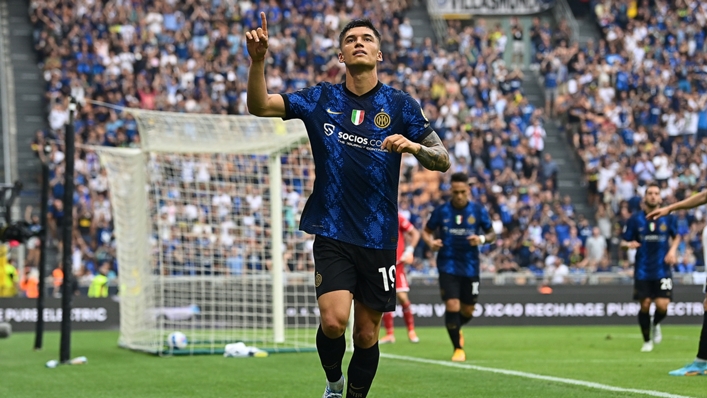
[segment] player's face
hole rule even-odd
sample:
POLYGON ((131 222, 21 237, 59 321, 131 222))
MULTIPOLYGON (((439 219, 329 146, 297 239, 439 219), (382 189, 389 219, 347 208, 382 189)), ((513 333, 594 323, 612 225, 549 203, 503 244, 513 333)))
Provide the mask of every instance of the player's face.
POLYGON ((660 189, 657 187, 649 187, 645 193, 644 202, 646 206, 650 208, 654 208, 658 207, 662 203, 662 199, 660 193, 660 189))
POLYGON ((463 182, 452 182, 451 186, 452 194, 452 205, 457 208, 465 207, 469 200, 470 190, 468 183, 463 182))
POLYGON ((380 50, 380 44, 373 31, 366 27, 356 27, 349 30, 344 37, 341 46, 341 51, 339 54, 339 62, 344 63, 347 67, 356 66, 361 67, 361 66, 373 68, 377 63, 382 61, 382 53, 380 50))

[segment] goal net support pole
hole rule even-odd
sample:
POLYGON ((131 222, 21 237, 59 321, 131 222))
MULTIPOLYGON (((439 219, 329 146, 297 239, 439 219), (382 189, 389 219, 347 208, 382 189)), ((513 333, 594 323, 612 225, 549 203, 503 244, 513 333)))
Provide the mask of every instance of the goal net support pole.
POLYGON ((284 268, 283 264, 282 235, 283 237, 282 200, 282 185, 281 162, 279 154, 269 155, 269 166, 268 170, 270 174, 269 185, 270 185, 271 229, 271 234, 273 239, 272 248, 272 305, 273 327, 273 338, 276 343, 285 343, 284 320, 284 298, 283 275, 284 268))

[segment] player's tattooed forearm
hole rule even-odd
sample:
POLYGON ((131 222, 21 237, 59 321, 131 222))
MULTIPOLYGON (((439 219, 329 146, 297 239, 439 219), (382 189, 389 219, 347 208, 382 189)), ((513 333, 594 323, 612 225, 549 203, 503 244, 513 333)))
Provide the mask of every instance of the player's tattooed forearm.
POLYGON ((449 169, 450 165, 449 155, 438 135, 434 131, 423 140, 420 142, 421 146, 420 151, 415 156, 422 166, 430 170, 445 172, 449 169))

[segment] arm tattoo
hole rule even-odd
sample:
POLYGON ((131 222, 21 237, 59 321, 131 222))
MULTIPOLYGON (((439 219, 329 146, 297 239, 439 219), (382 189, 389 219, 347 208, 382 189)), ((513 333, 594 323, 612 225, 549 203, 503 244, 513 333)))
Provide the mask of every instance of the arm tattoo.
POLYGON ((424 140, 420 142, 420 151, 415 156, 422 166, 430 170, 444 172, 449 169, 450 165, 449 155, 442 142, 436 132, 431 132, 424 140))

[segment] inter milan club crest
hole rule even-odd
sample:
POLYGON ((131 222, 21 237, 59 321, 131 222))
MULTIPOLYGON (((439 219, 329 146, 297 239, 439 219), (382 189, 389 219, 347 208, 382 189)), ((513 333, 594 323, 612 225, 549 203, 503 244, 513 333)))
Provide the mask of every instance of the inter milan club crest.
POLYGON ((462 215, 458 215, 455 217, 455 221, 457 225, 461 224, 462 220, 462 215))
POLYGON ((379 113, 375 115, 374 120, 375 125, 379 128, 383 129, 389 126, 391 120, 389 115, 382 109, 379 113))
POLYGON ((354 125, 359 125, 363 122, 365 113, 363 110, 352 110, 351 120, 354 125))
POLYGON ((650 232, 654 232, 655 230, 655 224, 654 222, 650 222, 649 224, 649 228, 650 232))

